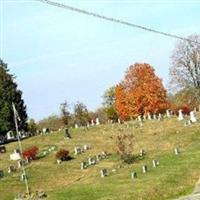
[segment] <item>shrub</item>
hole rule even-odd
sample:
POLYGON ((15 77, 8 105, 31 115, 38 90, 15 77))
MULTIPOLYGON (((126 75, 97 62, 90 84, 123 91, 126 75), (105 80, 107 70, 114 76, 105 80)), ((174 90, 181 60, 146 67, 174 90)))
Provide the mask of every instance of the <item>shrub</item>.
POLYGON ((36 155, 37 155, 39 149, 35 146, 31 146, 33 147, 30 147, 24 150, 22 154, 23 156, 23 158, 32 159, 30 160, 35 160, 36 159, 36 155))
POLYGON ((63 161, 67 161, 71 159, 71 157, 69 155, 69 151, 64 149, 60 149, 56 154, 56 158, 63 161))
POLYGON ((116 145, 117 149, 117 153, 121 156, 121 158, 124 162, 129 164, 133 162, 135 158, 134 157, 132 154, 133 146, 133 135, 131 134, 121 134, 117 136, 116 145))
POLYGON ((186 105, 182 105, 184 106, 175 107, 173 110, 176 115, 178 115, 178 111, 181 110, 183 111, 181 112, 185 115, 189 115, 190 111, 190 108, 186 105))

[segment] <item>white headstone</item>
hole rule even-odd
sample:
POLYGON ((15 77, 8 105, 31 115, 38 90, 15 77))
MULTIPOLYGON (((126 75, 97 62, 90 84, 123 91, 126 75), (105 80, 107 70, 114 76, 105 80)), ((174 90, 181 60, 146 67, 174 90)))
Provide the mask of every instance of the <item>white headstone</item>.
POLYGON ((11 131, 7 132, 7 139, 10 140, 14 139, 15 138, 13 133, 14 132, 11 131))
POLYGON ((103 177, 108 176, 108 172, 107 169, 102 169, 100 172, 101 177, 103 177))
POLYGON ((17 161, 21 159, 20 153, 15 153, 17 152, 10 154, 10 160, 12 160, 17 161))
POLYGON ((153 116, 154 121, 155 120, 157 120, 157 117, 155 113, 153 116))
POLYGON ((81 169, 86 169, 87 167, 87 166, 86 162, 81 162, 81 169))
POLYGON ((96 118, 96 125, 99 125, 100 124, 99 119, 100 118, 96 118))
POLYGON ((121 124, 121 121, 118 117, 118 123, 121 124))
POLYGON ((75 128, 77 129, 78 128, 78 124, 75 124, 75 128))
POLYGON ((91 125, 94 126, 95 124, 94 125, 94 120, 91 120, 91 125))
POLYGON ((166 113, 166 115, 169 119, 171 117, 170 112, 167 108, 166 113))
POLYGON ((148 120, 151 120, 151 114, 150 113, 146 114, 148 115, 148 120))
POLYGON ((82 153, 82 149, 79 147, 75 147, 74 150, 74 154, 77 155, 82 153))
POLYGON ((147 166, 145 165, 143 166, 142 167, 142 171, 143 173, 147 173, 147 166))
POLYGON ((182 111, 183 110, 179 110, 178 113, 179 113, 178 120, 180 121, 184 119, 182 111))
POLYGON ((197 121, 194 111, 191 111, 190 114, 190 121, 193 123, 197 122, 197 121))
POLYGON ((142 119, 140 115, 138 117, 138 121, 141 122, 142 122, 142 119))
POLYGON ((133 179, 137 178, 137 173, 136 172, 132 172, 131 175, 132 180, 133 179))

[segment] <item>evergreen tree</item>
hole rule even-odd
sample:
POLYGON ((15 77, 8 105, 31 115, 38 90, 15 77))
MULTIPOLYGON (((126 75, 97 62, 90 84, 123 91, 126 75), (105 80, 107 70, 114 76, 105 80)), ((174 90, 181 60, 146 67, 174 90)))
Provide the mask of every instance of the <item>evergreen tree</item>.
POLYGON ((19 123, 19 129, 22 130, 26 130, 27 128, 27 118, 26 107, 22 98, 22 93, 17 87, 17 85, 14 80, 15 76, 9 73, 9 70, 6 64, 1 60, 0 61, 0 135, 4 135, 7 131, 16 129, 15 128, 12 106, 12 102, 14 103, 18 112, 19 116, 21 120, 19 123))

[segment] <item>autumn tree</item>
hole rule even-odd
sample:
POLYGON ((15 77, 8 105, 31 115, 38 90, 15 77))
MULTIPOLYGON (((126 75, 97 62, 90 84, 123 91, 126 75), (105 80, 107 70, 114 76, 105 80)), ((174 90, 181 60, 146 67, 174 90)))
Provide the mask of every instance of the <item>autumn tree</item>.
POLYGON ((125 120, 129 119, 129 107, 127 99, 127 95, 125 91, 125 89, 122 84, 118 84, 115 89, 115 108, 119 117, 121 118, 119 119, 125 120))
POLYGON ((189 87, 193 87, 200 90, 200 35, 190 35, 188 38, 189 40, 179 41, 175 47, 171 58, 172 62, 170 70, 171 80, 171 84, 177 88, 184 89, 182 88, 189 87), (190 40, 197 41, 196 42, 190 42, 190 40))
POLYGON ((130 66, 125 75, 125 77, 121 84, 118 85, 116 89, 116 103, 115 103, 118 114, 123 118, 129 118, 127 117, 133 118, 138 115, 142 115, 148 113, 148 112, 153 113, 161 112, 169 107, 169 104, 167 100, 167 93, 162 83, 161 79, 156 76, 154 68, 148 64, 144 63, 143 64, 137 63, 130 66))

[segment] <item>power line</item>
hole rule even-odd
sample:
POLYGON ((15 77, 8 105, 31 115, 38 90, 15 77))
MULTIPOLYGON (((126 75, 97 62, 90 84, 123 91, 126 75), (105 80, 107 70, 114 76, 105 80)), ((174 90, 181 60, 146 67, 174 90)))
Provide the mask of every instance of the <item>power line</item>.
POLYGON ((48 0, 34 0, 36 1, 40 1, 40 2, 55 6, 61 8, 76 12, 87 15, 91 16, 105 20, 120 24, 125 25, 136 28, 151 32, 162 35, 178 39, 190 42, 191 43, 195 43, 200 45, 200 43, 197 41, 196 41, 186 38, 173 34, 172 34, 165 32, 160 31, 143 26, 131 23, 131 22, 124 21, 116 18, 109 17, 85 10, 74 7, 64 4, 56 2, 55 2, 48 0))

